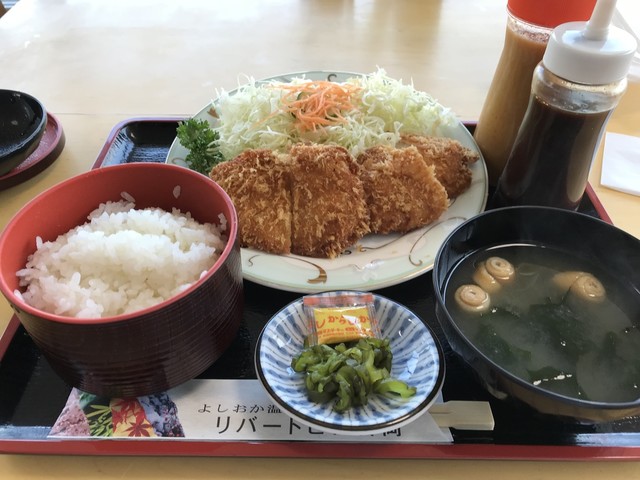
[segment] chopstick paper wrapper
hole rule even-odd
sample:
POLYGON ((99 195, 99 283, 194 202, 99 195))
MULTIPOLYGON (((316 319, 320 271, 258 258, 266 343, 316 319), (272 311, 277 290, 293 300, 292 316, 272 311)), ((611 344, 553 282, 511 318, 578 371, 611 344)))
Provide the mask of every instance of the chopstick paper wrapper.
POLYGON ((217 441, 288 441, 402 443, 452 443, 450 428, 493 430, 493 417, 487 402, 442 402, 442 398, 427 411, 409 424, 382 434, 370 435, 338 435, 319 431, 301 424, 284 413, 273 403, 257 380, 233 380, 194 380, 161 394, 129 399, 111 399, 92 395, 73 389, 64 408, 48 436, 54 438, 107 438, 150 439, 168 437, 177 439, 217 441))

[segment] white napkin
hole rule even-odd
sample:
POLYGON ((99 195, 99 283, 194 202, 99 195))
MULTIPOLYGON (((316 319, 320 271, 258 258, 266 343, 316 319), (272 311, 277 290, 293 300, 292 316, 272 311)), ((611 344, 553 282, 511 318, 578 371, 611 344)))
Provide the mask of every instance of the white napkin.
POLYGON ((605 143, 603 155, 601 178, 601 185, 626 193, 640 196, 640 137, 611 133, 607 133, 605 137, 605 143))

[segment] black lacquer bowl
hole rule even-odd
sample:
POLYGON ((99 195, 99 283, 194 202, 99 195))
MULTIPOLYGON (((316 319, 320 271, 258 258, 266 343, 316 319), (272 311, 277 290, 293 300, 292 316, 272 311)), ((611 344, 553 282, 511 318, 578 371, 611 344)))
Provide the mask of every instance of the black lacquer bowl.
POLYGON ((32 96, 18 91, 0 89, 0 176, 6 174, 25 160, 37 147, 44 133, 47 122, 47 114, 41 102, 32 96))
MULTIPOLYGON (((541 413, 552 415, 571 422, 596 423, 615 420, 640 414, 640 399, 619 402, 591 401, 550 391, 516 376, 484 353, 465 333, 453 314, 454 308, 446 302, 451 276, 460 263, 476 252, 507 245, 533 245, 553 248, 587 260, 607 272, 612 272, 624 287, 621 302, 625 304, 632 322, 640 323, 640 240, 608 223, 580 213, 545 207, 526 206, 505 208, 488 211, 467 221, 450 234, 439 250, 434 264, 433 279, 436 297, 436 315, 453 350, 463 358, 489 392, 499 399, 526 403, 541 413)), ((452 281, 450 289, 456 288, 452 281)))

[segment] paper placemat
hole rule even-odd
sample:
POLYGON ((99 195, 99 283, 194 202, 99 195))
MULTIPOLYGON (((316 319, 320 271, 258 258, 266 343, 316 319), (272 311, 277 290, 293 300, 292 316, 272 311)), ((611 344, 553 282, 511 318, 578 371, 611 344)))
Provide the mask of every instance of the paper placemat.
MULTIPOLYGON (((63 410, 49 433, 49 438, 64 439, 92 438, 115 439, 173 439, 223 441, 291 441, 379 443, 453 443, 453 438, 449 428, 440 428, 428 411, 406 426, 377 435, 339 435, 323 432, 300 424, 281 411, 270 399, 258 380, 220 379, 204 379, 190 381, 164 393, 131 399, 110 399, 89 394, 73 389, 63 410)), ((443 403, 441 395, 436 403, 443 403)))

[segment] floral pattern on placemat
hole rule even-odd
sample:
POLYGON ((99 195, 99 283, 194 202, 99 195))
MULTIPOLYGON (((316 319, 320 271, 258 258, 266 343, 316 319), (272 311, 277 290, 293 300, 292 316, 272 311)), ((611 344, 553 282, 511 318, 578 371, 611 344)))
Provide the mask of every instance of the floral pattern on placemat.
POLYGON ((110 398, 93 395, 74 388, 71 393, 65 406, 51 430, 48 436, 73 437, 83 436, 100 437, 118 437, 137 438, 164 437, 185 437, 184 432, 177 415, 177 407, 168 394, 164 393, 129 399, 110 398))

